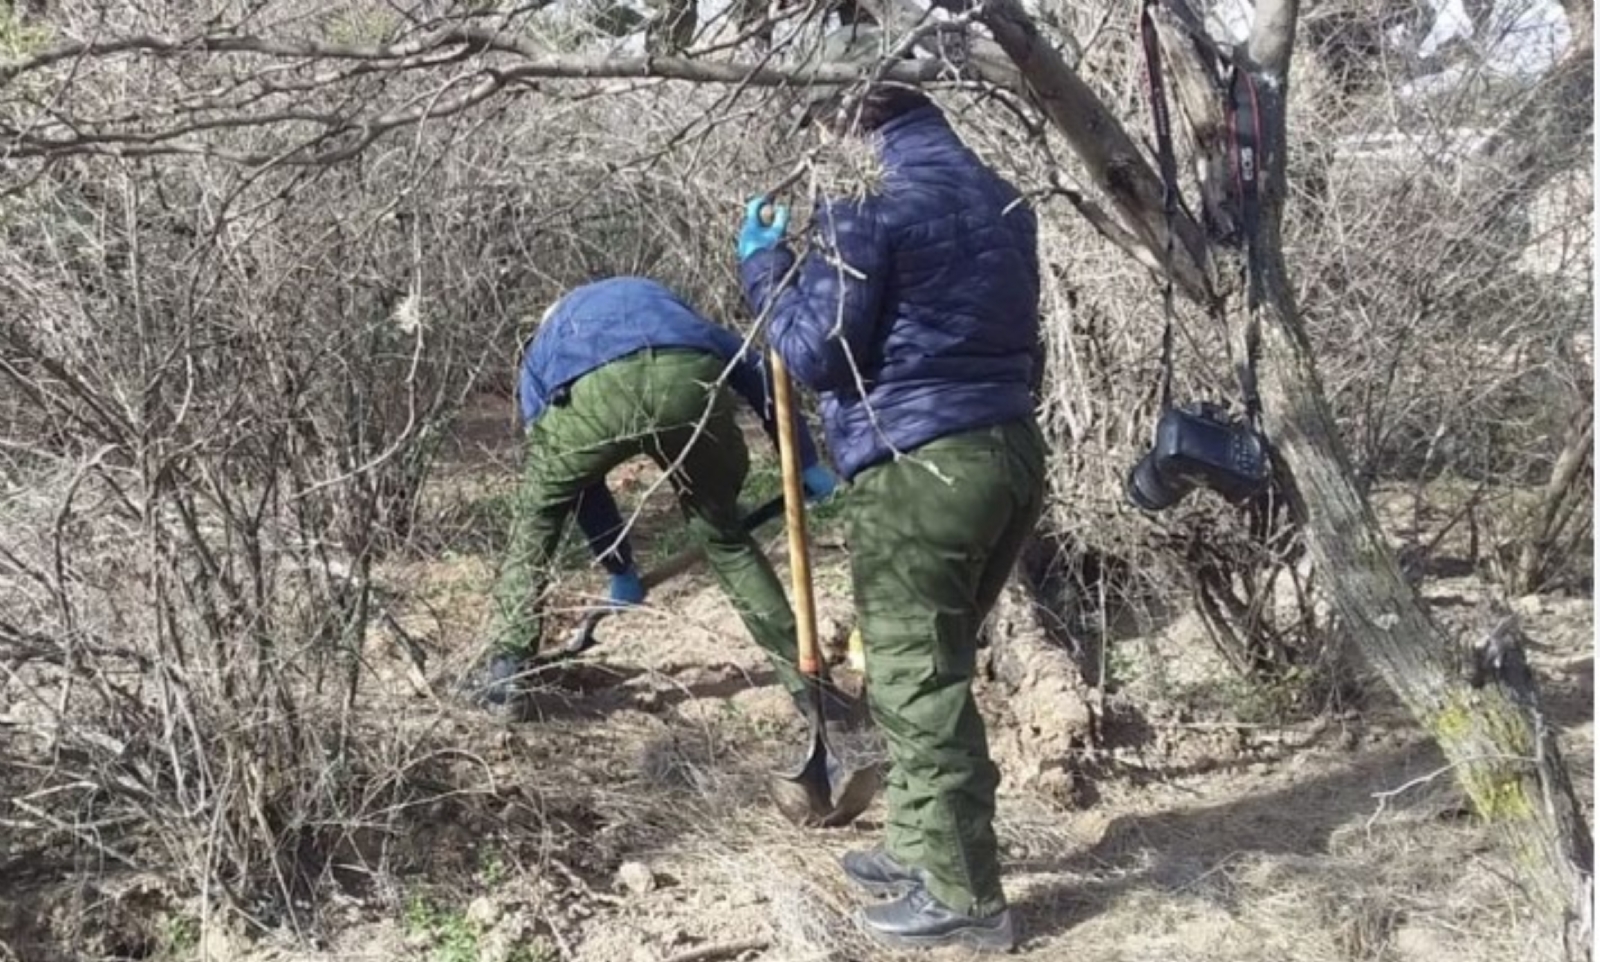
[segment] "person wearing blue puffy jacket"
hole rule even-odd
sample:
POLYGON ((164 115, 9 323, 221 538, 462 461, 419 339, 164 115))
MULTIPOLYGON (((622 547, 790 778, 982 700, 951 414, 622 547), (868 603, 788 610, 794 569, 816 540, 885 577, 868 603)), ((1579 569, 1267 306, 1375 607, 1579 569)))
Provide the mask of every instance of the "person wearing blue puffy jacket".
MULTIPOLYGON (((862 888, 899 897, 863 909, 862 922, 878 939, 900 947, 960 943, 982 950, 1010 950, 1017 931, 1002 890, 993 822, 998 775, 971 689, 982 625, 1043 510, 1045 446, 1034 416, 1033 386, 1041 372, 1037 220, 1022 196, 964 145, 938 108, 916 90, 881 86, 864 92, 819 88, 810 112, 831 136, 867 137, 881 165, 881 179, 860 196, 819 200, 806 253, 797 256, 785 240, 788 210, 775 206, 769 225, 763 197, 749 203, 739 249, 743 285, 750 308, 766 318, 767 337, 797 379, 819 393, 830 452, 849 485, 846 506, 854 597, 862 635, 871 711, 889 746, 886 834, 882 846, 845 855, 842 868, 862 888)), ((887 46, 876 27, 847 26, 824 39, 821 60, 862 64, 881 62, 887 46)))
MULTIPOLYGON (((645 595, 621 514, 605 483, 605 474, 631 457, 647 455, 661 467, 719 582, 756 642, 766 651, 782 684, 799 700, 806 682, 797 669, 796 620, 771 564, 742 525, 737 499, 749 470, 748 452, 735 417, 737 395, 754 409, 774 444, 778 443, 770 373, 758 345, 747 345, 736 333, 707 321, 664 285, 644 278, 616 277, 578 287, 559 299, 546 313, 521 361, 517 396, 526 436, 525 474, 516 498, 512 533, 494 594, 490 658, 472 687, 482 703, 516 714, 523 708, 518 681, 539 646, 548 573, 569 518, 574 514, 591 550, 610 575, 609 604, 620 607, 643 603, 645 595)), ((831 494, 837 481, 801 422, 796 433, 807 498, 820 501, 831 494)))

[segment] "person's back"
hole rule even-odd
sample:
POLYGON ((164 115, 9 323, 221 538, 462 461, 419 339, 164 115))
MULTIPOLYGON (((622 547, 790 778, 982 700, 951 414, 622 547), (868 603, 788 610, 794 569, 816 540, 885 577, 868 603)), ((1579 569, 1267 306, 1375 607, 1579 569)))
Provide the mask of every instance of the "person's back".
POLYGON ((903 451, 943 435, 1011 421, 1033 409, 1029 385, 1038 337, 1035 216, 1014 188, 989 169, 958 139, 936 107, 925 107, 903 114, 877 130, 887 174, 881 197, 862 206, 877 218, 894 255, 886 286, 893 292, 882 318, 888 326, 878 357, 870 358, 863 372, 870 389, 864 398, 847 391, 833 397, 850 451, 837 457, 873 464, 889 454, 873 436, 870 420, 875 413, 890 441, 903 451))
MULTIPOLYGON (((648 278, 624 276, 587 283, 568 292, 550 309, 523 354, 518 387, 519 404, 524 424, 535 421, 556 391, 597 367, 648 348, 680 348, 700 350, 729 361, 739 354, 744 342, 736 333, 705 320, 668 287, 648 278)), ((760 349, 751 347, 745 356, 758 358, 760 349)))
POLYGON ((791 366, 797 378, 819 391, 831 449, 844 477, 941 436, 1016 420, 1032 411, 1031 381, 1037 361, 1039 289, 1036 218, 1017 190, 979 160, 959 139, 936 107, 924 104, 895 115, 872 131, 884 167, 882 184, 864 199, 834 200, 820 205, 815 239, 837 258, 806 258, 794 286, 778 291, 775 284, 793 261, 785 250, 758 252, 740 266, 753 305, 771 300, 775 337, 818 344, 837 324, 849 349, 811 353, 800 347, 791 366))

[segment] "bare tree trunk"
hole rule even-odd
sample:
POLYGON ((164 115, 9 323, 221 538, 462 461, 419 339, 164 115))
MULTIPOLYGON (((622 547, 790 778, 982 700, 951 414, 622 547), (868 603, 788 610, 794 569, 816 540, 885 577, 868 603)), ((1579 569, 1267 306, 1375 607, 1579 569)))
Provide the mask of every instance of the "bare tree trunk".
POLYGON ((1586 405, 1574 418, 1565 444, 1553 467, 1540 500, 1533 528, 1523 540, 1514 569, 1508 581, 1508 590, 1516 594, 1536 590, 1544 580, 1558 551, 1564 532, 1582 501, 1591 495, 1591 485, 1585 482, 1590 476, 1585 470, 1592 462, 1594 443, 1593 408, 1586 405))
MULTIPOLYGON (((1120 223, 1113 226, 1084 211, 1107 236, 1147 266, 1158 270, 1166 258, 1168 226, 1163 210, 1161 182, 1142 153, 1111 112, 1047 40, 1017 0, 987 0, 982 18, 1021 73, 1025 90, 1065 138, 1117 212, 1120 223)), ((1213 295, 1207 265, 1206 240, 1200 227, 1182 211, 1174 220, 1176 239, 1172 261, 1174 281, 1193 299, 1206 303, 1213 295)))
MULTIPOLYGON (((1262 392, 1267 430, 1292 482, 1297 511, 1306 521, 1307 545, 1351 640, 1442 747, 1480 815, 1504 837, 1536 903, 1566 930, 1586 919, 1592 864, 1592 843, 1576 798, 1553 787, 1566 779, 1542 717, 1519 702, 1511 690, 1492 684, 1477 687, 1453 673, 1447 656, 1453 644, 1432 621, 1405 580, 1369 506, 1359 492, 1321 388, 1309 341, 1296 313, 1275 224, 1265 229, 1269 276, 1263 322, 1262 392)), ((1589 958, 1586 932, 1567 933, 1570 958, 1589 958)))
MULTIPOLYGON (((1552 935, 1571 959, 1587 959, 1593 859, 1591 838, 1513 635, 1503 632, 1479 646, 1479 670, 1471 680, 1457 675, 1448 656, 1453 644, 1436 626, 1405 579, 1372 511, 1359 489, 1332 416, 1288 277, 1280 231, 1285 189, 1288 70, 1296 33, 1299 0, 1258 0, 1250 42, 1234 54, 1236 66, 1251 72, 1262 100, 1265 157, 1258 262, 1265 292, 1259 313, 1262 341, 1261 385, 1266 426, 1299 516, 1304 519, 1308 547, 1352 641, 1448 755, 1457 777, 1480 813, 1506 841, 1535 903, 1551 922, 1552 935)), ((1135 234, 1148 246, 1162 234, 1147 227, 1162 209, 1147 164, 1125 159, 1133 144, 1078 77, 1041 39, 1015 0, 991 0, 985 19, 1047 114, 1066 133, 1069 144, 1097 175, 1117 173, 1102 182, 1135 234)), ((1185 270, 1207 262, 1189 248, 1185 270)), ((1185 97, 1185 109, 1194 114, 1192 97, 1185 97)))
POLYGON ((1506 178, 1484 211, 1485 223, 1517 214, 1516 207, 1530 204, 1532 195, 1552 179, 1578 166, 1583 157, 1591 153, 1594 104, 1593 8, 1591 0, 1568 0, 1565 4, 1574 39, 1559 63, 1543 77, 1525 105, 1490 137, 1481 151, 1499 164, 1506 178))
POLYGON ((1567 781, 1528 674, 1513 647, 1482 645, 1479 677, 1465 680, 1453 672, 1447 655, 1453 643, 1435 625, 1406 580, 1370 506, 1360 493, 1322 389, 1309 339, 1301 325, 1283 256, 1280 228, 1285 190, 1286 142, 1285 107, 1298 0, 1262 0, 1241 66, 1253 73, 1263 97, 1266 160, 1260 245, 1265 297, 1260 317, 1263 343, 1262 386, 1266 428, 1292 481, 1292 494, 1306 523, 1308 547, 1353 642, 1441 746, 1478 811, 1507 842, 1536 904, 1550 918, 1570 958, 1589 958, 1587 923, 1593 860, 1592 841, 1575 797, 1562 787, 1567 781))
MULTIPOLYGON (((1567 16, 1573 50, 1587 50, 1591 61, 1594 23, 1593 0, 1563 0, 1562 6, 1567 16)), ((1592 98, 1588 103, 1592 114, 1592 98)))

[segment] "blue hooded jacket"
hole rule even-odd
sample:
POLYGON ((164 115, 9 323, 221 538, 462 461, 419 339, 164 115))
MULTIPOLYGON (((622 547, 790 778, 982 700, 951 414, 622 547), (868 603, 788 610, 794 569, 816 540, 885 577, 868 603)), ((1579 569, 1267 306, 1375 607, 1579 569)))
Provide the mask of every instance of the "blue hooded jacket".
MULTIPOLYGON (((551 403, 558 403, 571 382, 606 364, 648 348, 683 348, 699 350, 733 363, 726 383, 753 407, 769 436, 777 443, 775 411, 770 392, 771 373, 758 344, 747 349, 742 337, 704 319, 665 286, 648 278, 616 277, 574 288, 552 307, 524 351, 518 386, 518 400, 524 429, 535 422, 551 403)), ((633 568, 632 548, 623 534, 622 516, 604 481, 595 483, 579 497, 577 520, 593 551, 613 575, 633 568)), ((816 464, 819 456, 803 421, 796 432, 802 469, 816 464)))
POLYGON ((926 104, 896 116, 872 132, 884 170, 883 185, 863 199, 819 203, 811 246, 790 286, 779 286, 796 259, 785 244, 754 253, 740 265, 746 297, 755 312, 769 310, 769 338, 796 378, 820 393, 830 452, 844 477, 941 437, 1024 418, 1033 412, 1032 380, 1043 359, 1039 338, 1037 220, 1018 192, 963 144, 936 106, 926 104))

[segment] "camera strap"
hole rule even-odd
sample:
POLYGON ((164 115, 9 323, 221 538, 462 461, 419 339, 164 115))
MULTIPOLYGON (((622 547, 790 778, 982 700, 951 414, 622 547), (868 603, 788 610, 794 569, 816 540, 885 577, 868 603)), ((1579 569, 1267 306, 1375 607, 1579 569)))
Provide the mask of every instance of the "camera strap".
POLYGON ((1259 353, 1259 310, 1264 290, 1259 258, 1261 126, 1260 107, 1254 78, 1235 63, 1229 79, 1228 110, 1232 143, 1233 165, 1245 254, 1246 307, 1245 358, 1237 369, 1247 418, 1253 426, 1259 428, 1260 404, 1255 366, 1259 353))
MULTIPOLYGON (((1251 425, 1259 429, 1260 401, 1256 371, 1259 348, 1259 308, 1262 298, 1262 273, 1259 267, 1258 233, 1260 221, 1260 146, 1263 142, 1259 100, 1254 79, 1235 63, 1229 70, 1226 109, 1240 230, 1230 241, 1243 244, 1246 298, 1245 358, 1236 368, 1246 415, 1251 425)), ((1154 14, 1160 0, 1143 0, 1140 25, 1156 140, 1158 168, 1161 177, 1165 223, 1163 306, 1164 315, 1161 360, 1161 408, 1171 407, 1175 313, 1172 263, 1176 238, 1176 218, 1181 200, 1171 123, 1154 14)))

